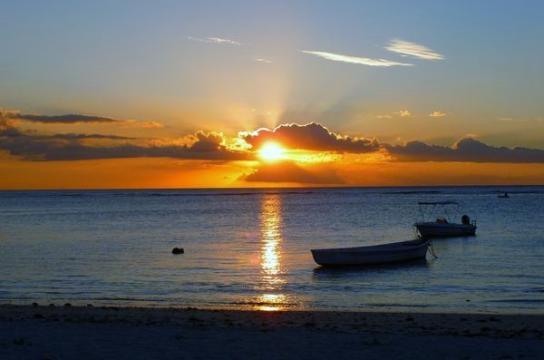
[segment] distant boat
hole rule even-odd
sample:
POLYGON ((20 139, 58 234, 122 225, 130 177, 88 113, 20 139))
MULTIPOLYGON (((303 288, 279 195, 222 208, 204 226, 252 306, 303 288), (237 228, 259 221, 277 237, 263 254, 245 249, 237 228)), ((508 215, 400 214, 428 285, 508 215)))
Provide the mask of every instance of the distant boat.
POLYGON ((325 266, 346 266, 377 265, 403 262, 425 258, 429 244, 427 240, 418 239, 409 241, 398 242, 380 245, 343 248, 317 249, 311 250, 315 262, 320 265, 325 266))
POLYGON ((498 198, 509 198, 509 196, 507 192, 504 192, 504 194, 500 194, 499 193, 498 198))
MULTIPOLYGON (((440 217, 433 221, 426 221, 416 222, 414 225, 419 234, 422 238, 450 237, 463 236, 474 236, 477 228, 475 221, 472 221, 468 215, 462 215, 461 219, 461 223, 456 223, 448 221, 447 217, 440 217)), ((422 206, 432 206, 434 207, 439 206, 444 207, 448 205, 453 205, 458 206, 458 202, 448 201, 443 201, 441 202, 419 202, 420 210, 422 206)))

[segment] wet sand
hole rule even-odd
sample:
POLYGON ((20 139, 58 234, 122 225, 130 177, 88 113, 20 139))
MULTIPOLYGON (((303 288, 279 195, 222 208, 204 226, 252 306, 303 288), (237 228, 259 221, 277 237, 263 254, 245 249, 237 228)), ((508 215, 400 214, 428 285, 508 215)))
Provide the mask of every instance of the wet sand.
POLYGON ((0 306, 0 359, 100 359, 119 358, 142 359, 160 358, 165 359, 344 359, 357 357, 368 359, 400 358, 407 359, 443 358, 451 359, 512 358, 542 358, 544 351, 544 315, 450 314, 406 313, 289 311, 283 312, 239 311, 184 309, 78 307, 68 306, 0 306))

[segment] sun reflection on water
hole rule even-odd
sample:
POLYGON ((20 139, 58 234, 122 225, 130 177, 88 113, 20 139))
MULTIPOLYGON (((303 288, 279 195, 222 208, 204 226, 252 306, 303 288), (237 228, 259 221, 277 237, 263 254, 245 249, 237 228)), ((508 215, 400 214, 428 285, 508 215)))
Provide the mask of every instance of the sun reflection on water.
POLYGON ((285 294, 281 294, 282 288, 286 281, 282 276, 284 270, 282 266, 281 250, 282 236, 281 228, 282 224, 281 211, 281 197, 277 194, 268 194, 263 197, 261 208, 261 253, 260 257, 261 275, 261 286, 259 290, 265 291, 265 293, 259 296, 257 309, 265 311, 272 311, 283 310, 287 301, 285 294))
POLYGON ((278 311, 284 309, 287 302, 287 297, 283 294, 262 294, 258 299, 259 304, 257 307, 258 310, 265 311, 278 311))

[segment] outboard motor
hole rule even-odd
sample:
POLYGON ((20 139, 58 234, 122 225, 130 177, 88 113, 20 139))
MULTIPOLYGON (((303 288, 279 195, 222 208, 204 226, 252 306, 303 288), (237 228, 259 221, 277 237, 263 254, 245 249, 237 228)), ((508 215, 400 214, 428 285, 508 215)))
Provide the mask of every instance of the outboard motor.
POLYGON ((461 217, 462 224, 466 225, 470 225, 470 217, 466 214, 461 217))

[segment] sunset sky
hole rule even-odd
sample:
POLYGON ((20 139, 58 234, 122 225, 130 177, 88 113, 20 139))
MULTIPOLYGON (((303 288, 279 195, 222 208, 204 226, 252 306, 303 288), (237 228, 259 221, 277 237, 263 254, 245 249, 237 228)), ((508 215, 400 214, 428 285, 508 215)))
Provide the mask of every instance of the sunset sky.
POLYGON ((544 184, 544 24, 544 2, 536 1, 101 1, 20 1, 0 2, 0 189, 69 188, 130 188, 322 186, 461 185, 466 184, 544 184))

